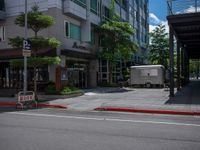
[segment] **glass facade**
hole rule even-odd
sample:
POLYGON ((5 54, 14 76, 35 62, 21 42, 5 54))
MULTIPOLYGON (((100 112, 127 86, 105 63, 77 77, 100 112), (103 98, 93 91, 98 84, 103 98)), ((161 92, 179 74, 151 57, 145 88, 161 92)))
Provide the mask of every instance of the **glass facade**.
POLYGON ((81 30, 80 26, 76 25, 72 23, 67 22, 69 21, 64 21, 64 33, 65 37, 67 37, 77 40, 81 40, 81 30))
POLYGON ((90 0, 90 4, 91 12, 92 12, 96 14, 97 14, 97 7, 98 9, 97 4, 97 0, 90 0))
POLYGON ((85 8, 86 6, 86 0, 70 0, 72 1, 79 5, 80 6, 85 8))
POLYGON ((70 38, 78 40, 81 40, 81 33, 80 26, 70 23, 70 38))

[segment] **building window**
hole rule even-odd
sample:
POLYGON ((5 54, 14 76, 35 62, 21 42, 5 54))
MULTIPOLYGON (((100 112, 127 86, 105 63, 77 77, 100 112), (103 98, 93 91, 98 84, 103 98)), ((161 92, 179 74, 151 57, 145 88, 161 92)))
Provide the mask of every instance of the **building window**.
POLYGON ((86 8, 86 0, 70 0, 72 1, 79 5, 80 6, 84 8, 86 8))
POLYGON ((97 0, 90 0, 91 13, 92 12, 96 14, 98 13, 97 10, 97 0))
POLYGON ((121 3, 123 4, 121 4, 123 8, 125 8, 126 10, 127 5, 126 0, 122 0, 121 3))
POLYGON ((5 4, 4 0, 0 0, 0 11, 5 11, 5 4))
POLYGON ((104 6, 104 11, 103 16, 105 20, 109 20, 110 18, 110 12, 109 8, 108 8, 104 6))
POLYGON ((72 39, 81 40, 81 31, 80 26, 76 25, 72 23, 67 22, 69 21, 64 21, 64 33, 65 37, 72 38, 72 39))
POLYGON ((0 42, 3 41, 5 41, 5 26, 0 26, 0 42))
POLYGON ((65 37, 69 37, 69 29, 70 31, 69 26, 69 22, 65 21, 64 22, 64 29, 65 37))
POLYGON ((94 45, 95 45, 95 33, 92 29, 91 34, 91 44, 94 45))
POLYGON ((81 40, 81 31, 80 26, 70 23, 70 38, 78 40, 81 40))

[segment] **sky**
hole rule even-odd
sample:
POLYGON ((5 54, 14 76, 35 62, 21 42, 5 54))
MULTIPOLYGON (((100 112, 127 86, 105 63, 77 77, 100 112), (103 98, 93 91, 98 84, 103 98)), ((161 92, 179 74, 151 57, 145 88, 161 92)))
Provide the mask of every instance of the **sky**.
POLYGON ((168 0, 149 0, 149 24, 150 24, 149 26, 150 32, 159 24, 163 24, 166 26, 166 30, 168 33, 168 27, 166 18, 167 14, 167 5, 166 1, 168 0))

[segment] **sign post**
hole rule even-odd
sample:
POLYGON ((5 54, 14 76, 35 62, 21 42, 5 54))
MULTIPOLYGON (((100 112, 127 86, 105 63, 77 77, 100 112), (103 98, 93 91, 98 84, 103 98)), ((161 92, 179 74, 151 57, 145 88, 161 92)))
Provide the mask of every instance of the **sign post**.
POLYGON ((23 89, 24 95, 26 93, 27 89, 27 55, 24 55, 24 50, 26 50, 26 47, 29 47, 25 45, 27 44, 26 40, 27 42, 27 0, 25 0, 25 28, 24 29, 25 33, 24 38, 25 40, 23 42, 23 49, 24 63, 24 73, 23 71, 24 79, 23 89))

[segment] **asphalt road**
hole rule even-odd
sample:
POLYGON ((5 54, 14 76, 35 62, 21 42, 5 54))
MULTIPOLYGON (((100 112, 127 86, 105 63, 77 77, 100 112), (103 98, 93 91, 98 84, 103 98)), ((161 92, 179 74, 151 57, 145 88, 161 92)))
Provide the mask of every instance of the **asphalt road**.
POLYGON ((139 114, 97 112, 73 112, 61 110, 41 109, 41 110, 2 112, 0 114, 0 150, 162 150, 200 150, 200 117, 184 116, 149 115, 139 114))

